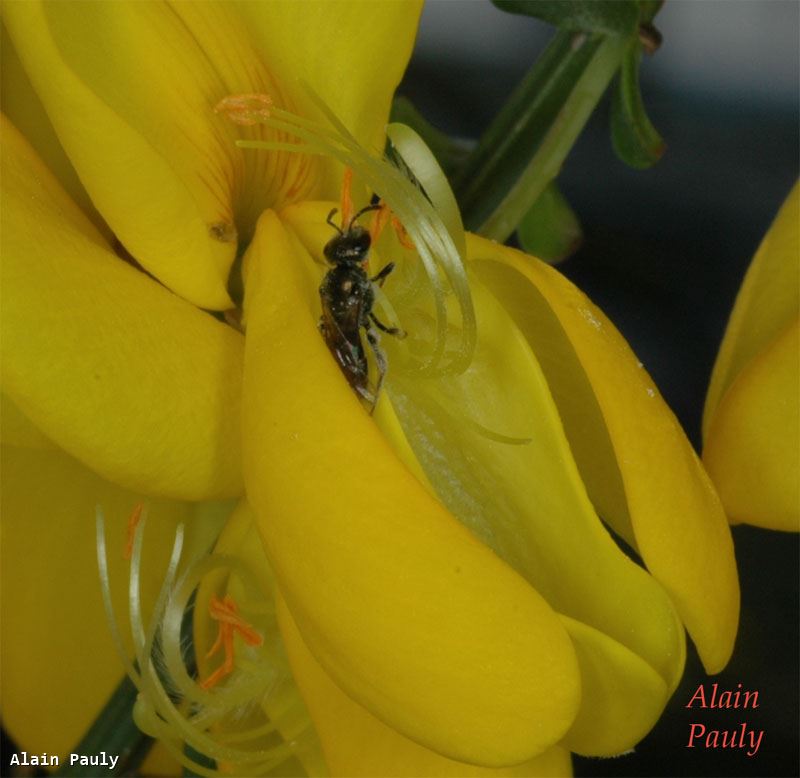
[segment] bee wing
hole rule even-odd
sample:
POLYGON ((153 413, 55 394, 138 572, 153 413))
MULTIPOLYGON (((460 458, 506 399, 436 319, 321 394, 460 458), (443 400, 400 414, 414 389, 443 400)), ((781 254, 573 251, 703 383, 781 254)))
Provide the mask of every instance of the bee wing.
POLYGON ((360 306, 354 306, 347 311, 347 316, 340 322, 332 313, 329 305, 323 301, 321 323, 321 328, 326 344, 342 370, 351 386, 358 389, 367 387, 368 369, 366 357, 359 331, 359 314, 360 306))

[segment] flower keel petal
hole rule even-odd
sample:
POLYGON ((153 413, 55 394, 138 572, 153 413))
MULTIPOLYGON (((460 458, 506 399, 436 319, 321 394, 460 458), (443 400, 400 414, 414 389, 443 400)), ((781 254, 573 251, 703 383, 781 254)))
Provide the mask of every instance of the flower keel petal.
POLYGON ((428 776, 460 778, 525 777, 553 778, 571 775, 569 751, 557 746, 526 762, 508 767, 490 768, 453 761, 415 743, 384 724, 342 692, 325 673, 306 646, 282 597, 278 596, 277 605, 279 622, 295 676, 309 705, 318 732, 322 741, 327 765, 332 775, 367 778, 378 776, 405 778, 428 776))
POLYGON ((340 374, 315 326, 310 304, 309 259, 272 213, 263 215, 247 258, 246 313, 248 330, 245 376, 245 479, 265 546, 298 628, 318 661, 350 696, 402 734, 450 758, 486 765, 514 764, 528 759, 558 741, 574 718, 578 700, 578 679, 573 650, 556 616, 536 592, 450 516, 397 460, 340 374))

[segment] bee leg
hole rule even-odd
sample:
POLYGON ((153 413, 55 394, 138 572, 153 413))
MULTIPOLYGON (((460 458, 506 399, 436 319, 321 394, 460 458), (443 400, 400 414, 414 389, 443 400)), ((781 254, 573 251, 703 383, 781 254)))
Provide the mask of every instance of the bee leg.
POLYGON ((375 357, 378 374, 377 384, 374 393, 374 397, 370 411, 370 415, 374 412, 386 373, 388 364, 384 353, 379 344, 379 338, 377 334, 367 327, 366 332, 366 338, 372 349, 375 357))
POLYGON ((405 331, 397 327, 389 327, 385 325, 370 311, 369 316, 372 322, 381 330, 400 339, 404 339, 407 335, 405 331))
POLYGON ((373 283, 375 283, 380 287, 381 287, 390 273, 394 270, 395 265, 392 261, 385 266, 372 278, 369 280, 373 283))
POLYGON ((357 392, 366 402, 370 404, 370 415, 374 410, 374 408, 377 402, 377 393, 373 394, 367 387, 356 386, 355 388, 357 392))

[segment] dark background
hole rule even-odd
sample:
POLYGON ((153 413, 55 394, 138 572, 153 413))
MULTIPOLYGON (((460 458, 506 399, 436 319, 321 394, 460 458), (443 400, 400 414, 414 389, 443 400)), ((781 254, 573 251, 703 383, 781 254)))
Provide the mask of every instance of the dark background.
MULTIPOLYGON (((798 175, 798 73, 799 5, 794 2, 668 2, 654 22, 664 36, 662 48, 642 65, 643 94, 651 118, 669 146, 663 159, 650 171, 629 170, 615 156, 611 146, 606 103, 600 106, 564 166, 559 185, 583 223, 584 246, 560 268, 598 303, 628 339, 698 449, 705 389, 736 293, 757 246, 798 175)), ((741 624, 733 659, 721 675, 706 677, 691 644, 685 677, 655 729, 630 755, 606 760, 574 758, 577 776, 798 776, 798 725, 798 536, 742 526, 733 529, 742 591, 741 624), (742 749, 687 748, 690 723, 701 722, 709 729, 738 729, 742 722, 765 733, 758 754, 748 758, 742 749), (702 711, 684 708, 700 683, 759 691, 758 710, 702 711)), ((548 41, 552 28, 535 20, 501 13, 487 2, 453 0, 427 4, 414 57, 400 90, 438 127, 462 138, 477 138, 548 41)))

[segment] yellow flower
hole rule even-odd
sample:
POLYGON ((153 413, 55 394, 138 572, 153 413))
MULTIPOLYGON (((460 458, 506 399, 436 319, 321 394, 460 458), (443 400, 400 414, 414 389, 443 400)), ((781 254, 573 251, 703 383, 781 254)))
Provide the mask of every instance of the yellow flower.
MULTIPOLYGON (((93 564, 95 504, 108 516, 110 578, 121 575, 122 522, 134 503, 147 498, 157 559, 134 552, 145 604, 154 601, 167 554, 163 541, 180 521, 207 534, 232 506, 211 501, 246 496, 227 523, 216 552, 248 562, 264 593, 274 588, 254 540, 256 527, 276 577, 277 622, 332 774, 553 774, 570 772, 568 751, 609 756, 632 747, 654 724, 683 672, 685 623, 709 672, 721 670, 731 653, 738 615, 738 588, 729 531, 715 493, 677 423, 626 344, 602 314, 558 273, 517 252, 470 235, 465 239, 467 270, 448 265, 436 295, 414 254, 403 254, 385 294, 410 337, 390 351, 391 380, 372 420, 347 384, 317 331, 321 249, 332 233, 325 221, 341 185, 341 162, 285 150, 299 138, 276 121, 241 130, 211 111, 229 93, 268 93, 276 106, 297 116, 314 115, 318 93, 362 146, 380 154, 389 102, 410 53, 419 7, 409 3, 28 3, 6 4, 3 17, 13 48, 6 44, 2 161, 4 534, 3 597, 3 722, 24 748, 64 753, 78 739, 119 678, 93 564), (231 308, 227 281, 238 251, 244 251, 246 337, 206 311, 231 308), (642 558, 649 574, 619 549, 597 514, 642 558), (269 147, 243 151, 233 144, 240 133, 269 147)), ((206 678, 209 623, 196 624, 198 662, 206 678)), ((396 209, 421 251, 424 241, 415 214, 396 209)), ((383 243, 373 259, 402 249, 383 243)), ((262 707, 272 716, 278 703, 267 695, 262 707)), ((296 755, 311 771, 315 762, 310 752, 296 755)), ((433 225, 429 243, 445 234, 433 225)))
POLYGON ((742 284, 715 364, 704 410, 704 462, 717 488, 731 523, 743 522, 771 529, 794 531, 800 530, 800 313, 800 185, 795 185, 761 244, 742 284))

